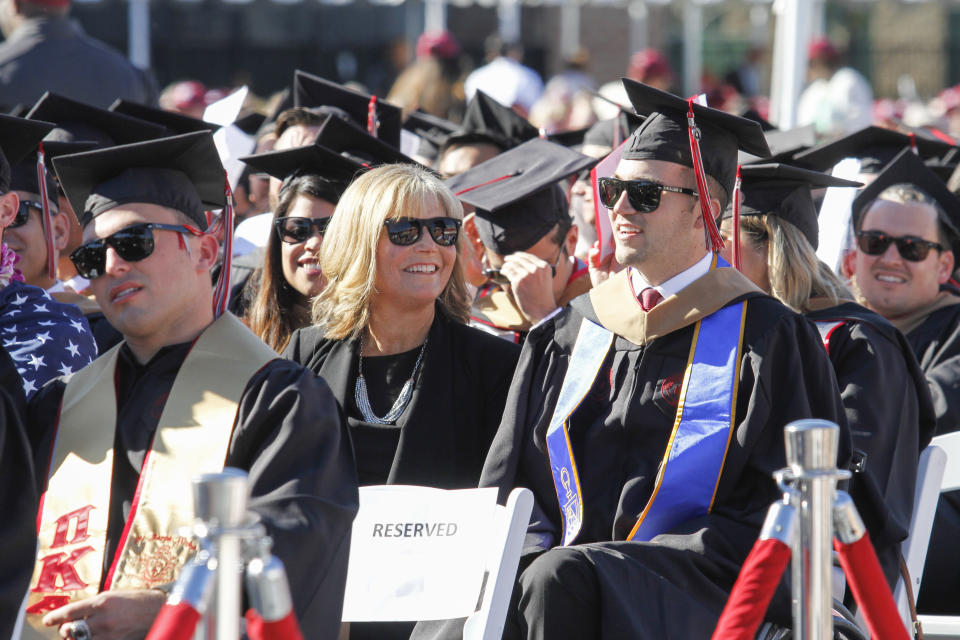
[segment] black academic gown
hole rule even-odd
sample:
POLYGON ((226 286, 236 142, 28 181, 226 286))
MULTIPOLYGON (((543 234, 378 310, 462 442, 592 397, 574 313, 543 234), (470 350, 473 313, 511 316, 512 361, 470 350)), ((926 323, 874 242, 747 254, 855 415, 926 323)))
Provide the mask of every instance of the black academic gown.
MULTIPOLYGON (((833 371, 817 333, 810 324, 772 298, 758 292, 744 294, 727 304, 748 298, 736 407, 736 424, 719 481, 713 512, 686 522, 649 542, 624 541, 649 499, 675 417, 679 390, 695 330, 693 324, 672 330, 641 345, 617 335, 589 394, 572 416, 569 430, 584 500, 583 525, 575 546, 545 552, 531 564, 528 557, 540 549, 557 545, 561 531, 561 516, 544 439, 582 320, 615 314, 643 314, 635 300, 617 301, 617 309, 596 310, 594 291, 577 299, 564 312, 529 333, 521 355, 502 422, 482 474, 481 485, 499 487, 501 501, 513 487, 528 487, 534 492, 535 504, 519 584, 519 610, 510 611, 504 638, 709 638, 742 564, 756 538, 768 507, 781 496, 770 474, 785 466, 783 427, 793 419, 822 418, 841 425, 839 464, 845 467, 850 455, 849 434, 833 371)), ((789 601, 782 590, 771 605, 770 618, 789 624, 789 601)))
POLYGON ((29 443, 22 419, 25 403, 20 377, 12 360, 5 350, 0 347, 0 466, 3 470, 3 481, 0 485, 0 506, 4 514, 0 522, 0 538, 3 542, 3 552, 0 556, 0 638, 10 638, 24 598, 33 569, 36 546, 36 515, 39 504, 39 493, 34 479, 35 473, 29 443))
MULTIPOLYGON (((285 564, 296 611, 306 638, 337 638, 345 582, 351 526, 358 504, 356 472, 342 415, 323 380, 293 363, 278 359, 269 363, 251 377, 241 397, 225 464, 249 472, 251 496, 250 508, 265 525, 274 543, 273 551, 285 564)), ((114 447, 116 451, 104 568, 106 575, 130 510, 140 470, 176 375, 192 344, 188 343, 163 348, 145 365, 140 365, 126 346, 121 347, 117 376, 117 427, 114 447)), ((66 385, 62 379, 54 379, 32 398, 25 416, 35 454, 38 486, 45 486, 55 422, 66 385)))
MULTIPOLYGON (((954 432, 960 427, 960 304, 953 304, 936 310, 906 336, 916 355, 932 396, 937 420, 936 435, 954 432)), ((957 596, 960 591, 960 564, 956 552, 956 542, 960 537, 960 490, 942 494, 938 506, 917 604, 921 613, 960 615, 960 601, 957 596)))
POLYGON ((889 585, 893 588, 899 576, 899 544, 909 533, 919 453, 931 440, 935 426, 935 416, 927 385, 911 348, 902 334, 881 316, 852 301, 806 313, 806 318, 817 323, 844 322, 829 335, 828 352, 836 374, 855 450, 854 473, 849 490, 870 534, 889 585))

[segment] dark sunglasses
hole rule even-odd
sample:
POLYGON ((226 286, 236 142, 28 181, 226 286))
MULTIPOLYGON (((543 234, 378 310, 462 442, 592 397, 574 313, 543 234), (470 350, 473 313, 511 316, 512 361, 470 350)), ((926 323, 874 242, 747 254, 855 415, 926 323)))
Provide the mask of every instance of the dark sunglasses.
POLYGON ((28 200, 20 200, 16 215, 12 223, 8 228, 15 228, 23 226, 29 221, 29 210, 32 208, 42 211, 42 204, 40 203, 28 200))
POLYGON ((332 217, 318 218, 294 217, 279 217, 274 222, 275 228, 281 240, 286 243, 293 244, 304 242, 310 238, 314 234, 322 236, 326 231, 332 217))
POLYGON ((866 254, 872 256, 881 255, 886 252, 891 243, 895 244, 900 255, 904 260, 915 262, 923 261, 928 255, 931 249, 941 252, 945 249, 938 243, 911 236, 894 237, 880 231, 861 231, 856 234, 858 247, 866 254))
POLYGON ((631 206, 636 212, 647 213, 655 211, 659 207, 662 192, 666 191, 698 197, 697 191, 693 189, 668 186, 653 182, 640 180, 622 180, 608 177, 598 179, 599 202, 609 209, 613 209, 625 189, 631 206))
POLYGON ((461 221, 457 219, 448 217, 439 217, 430 219, 402 218, 395 220, 387 220, 383 223, 387 230, 389 240, 394 244, 400 246, 407 246, 412 245, 419 241, 424 226, 438 246, 448 247, 454 245, 458 238, 461 221))
POLYGON ((154 223, 140 223, 125 228, 109 236, 91 241, 80 246, 69 255, 80 276, 90 280, 100 277, 105 271, 107 246, 113 247, 121 259, 130 262, 135 262, 143 260, 151 255, 155 247, 153 230, 166 230, 199 236, 203 234, 198 230, 187 226, 154 223))

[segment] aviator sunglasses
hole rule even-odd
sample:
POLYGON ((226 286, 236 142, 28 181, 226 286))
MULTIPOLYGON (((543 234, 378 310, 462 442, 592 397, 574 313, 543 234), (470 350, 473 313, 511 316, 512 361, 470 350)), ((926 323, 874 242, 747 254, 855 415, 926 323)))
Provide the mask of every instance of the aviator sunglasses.
POLYGON ((698 197, 697 191, 693 189, 669 186, 645 180, 623 180, 607 177, 598 179, 599 202, 609 209, 613 209, 625 189, 631 206, 636 212, 647 213, 655 211, 659 207, 662 192, 665 191, 698 197))
POLYGON ((402 218, 396 220, 388 220, 384 222, 389 240, 394 244, 400 246, 409 246, 419 242, 424 226, 437 245, 444 247, 454 246, 458 238, 461 221, 450 217, 439 217, 430 219, 402 218))
MULTIPOLYGON (((155 246, 153 230, 166 230, 198 236, 203 234, 198 230, 189 226, 154 223, 140 223, 125 228, 109 236, 91 241, 82 245, 70 254, 70 258, 80 275, 89 280, 100 277, 105 271, 107 246, 113 247, 119 257, 128 262, 137 262, 145 259, 153 253, 155 246)), ((181 244, 185 246, 182 237, 181 244)))
POLYGON ((897 237, 891 236, 881 231, 861 231, 856 234, 858 247, 867 255, 875 256, 884 254, 892 242, 895 244, 900 255, 905 261, 920 262, 926 259, 931 249, 941 252, 945 249, 938 243, 911 236, 903 236, 897 237))
POLYGON ((315 234, 322 236, 324 235, 332 217, 318 218, 294 217, 279 217, 274 222, 275 228, 281 240, 286 243, 293 244, 304 242, 315 234))

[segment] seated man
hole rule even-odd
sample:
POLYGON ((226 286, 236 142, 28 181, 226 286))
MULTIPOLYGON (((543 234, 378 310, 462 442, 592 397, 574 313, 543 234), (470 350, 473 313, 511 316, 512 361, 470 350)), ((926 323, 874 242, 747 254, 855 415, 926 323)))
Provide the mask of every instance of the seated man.
MULTIPOLYGON (((10 245, 31 254, 36 248, 26 246, 18 232, 30 221, 31 201, 19 197, 12 180, 10 166, 32 152, 42 137, 53 128, 52 124, 0 115, 0 241, 0 342, 11 358, 21 378, 24 391, 29 398, 47 381, 59 375, 68 374, 85 366, 96 357, 97 351, 86 320, 76 306, 55 301, 43 289, 24 282, 24 277, 18 266, 22 258, 10 245)), ((27 260, 28 273, 33 261, 27 260)))
MULTIPOLYGON (((530 487, 536 503, 504 638, 709 638, 770 504, 781 496, 771 474, 785 465, 783 427, 792 420, 819 417, 841 425, 840 466, 847 464, 851 445, 832 367, 814 327, 763 292, 718 257, 719 236, 705 234, 722 211, 733 189, 738 147, 761 157, 768 152, 758 124, 696 104, 692 107, 700 133, 704 175, 694 170, 685 99, 624 79, 634 108, 648 119, 632 134, 614 178, 602 183, 603 204, 612 209, 617 259, 627 267, 530 332, 526 340, 500 428, 485 465, 480 485, 499 487, 502 500, 513 486, 530 487)), ((774 601, 772 618, 789 622, 789 600, 774 601)))
POLYGON ((23 638, 57 638, 78 627, 97 638, 143 637, 164 602, 163 586, 174 581, 196 542, 182 536, 181 528, 191 524, 190 480, 198 474, 235 466, 250 473, 251 509, 266 527, 287 569, 297 617, 315 638, 337 637, 351 522, 357 508, 357 478, 341 414, 325 382, 293 363, 281 360, 230 313, 214 318, 211 273, 220 248, 212 235, 203 232, 205 209, 222 208, 224 175, 211 134, 203 132, 57 158, 55 165, 62 184, 80 218, 85 241, 73 258, 79 272, 86 278, 110 322, 124 335, 125 341, 76 374, 50 382, 29 404, 23 417, 31 436, 39 485, 45 496, 38 516, 39 546, 27 601, 23 638))
POLYGON ((481 256, 488 281, 478 290, 471 312, 471 325, 520 343, 530 328, 590 289, 590 279, 586 264, 574 256, 578 233, 569 212, 569 205, 560 181, 595 164, 596 160, 554 143, 535 138, 445 182, 465 204, 477 209, 463 221, 466 238, 481 256))
MULTIPOLYGON (((862 304, 886 318, 905 335, 917 358, 932 395, 936 417, 936 435, 956 431, 960 422, 960 341, 956 335, 960 326, 960 297, 940 288, 949 278, 955 267, 960 238, 960 202, 910 149, 905 149, 854 201, 852 223, 857 240, 856 249, 845 262, 862 304)), ((956 597, 960 567, 952 548, 960 533, 960 492, 950 492, 940 499, 917 604, 922 613, 960 613, 956 597)))

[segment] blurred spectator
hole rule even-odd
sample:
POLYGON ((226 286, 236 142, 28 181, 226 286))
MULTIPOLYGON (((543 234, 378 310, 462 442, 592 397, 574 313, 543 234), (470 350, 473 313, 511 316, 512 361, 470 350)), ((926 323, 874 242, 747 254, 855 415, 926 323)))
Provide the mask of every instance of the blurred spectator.
POLYGON ((827 38, 813 40, 809 49, 808 85, 801 95, 798 107, 798 126, 814 124, 818 135, 836 137, 864 128, 872 123, 873 92, 869 84, 861 74, 852 68, 843 65, 843 56, 827 38))
POLYGON ((185 80, 173 83, 164 88, 159 100, 161 108, 171 111, 181 113, 192 117, 201 119, 208 104, 207 99, 207 88, 201 83, 194 80, 185 80))
POLYGON ((596 85, 593 79, 585 70, 589 60, 589 53, 582 47, 564 61, 564 69, 549 80, 542 95, 530 111, 530 122, 536 127, 550 133, 583 129, 593 124, 597 119, 591 104, 593 94, 596 90, 596 85))
POLYGON ((739 94, 748 99, 758 96, 761 92, 762 79, 761 74, 762 61, 765 51, 761 46, 752 46, 747 52, 739 66, 728 73, 724 78, 725 82, 735 88, 739 94))
POLYGON ((6 39, 0 46, 0 99, 8 106, 34 103, 47 90, 106 109, 117 97, 152 106, 156 102, 156 88, 146 73, 135 67, 120 54, 101 42, 85 34, 78 22, 69 19, 70 0, 0 0, 0 27, 6 39))
POLYGON ((425 32, 418 38, 416 50, 416 60, 400 74, 387 96, 387 100, 401 107, 406 115, 418 109, 441 118, 450 118, 462 112, 463 100, 455 95, 455 89, 461 74, 459 60, 462 47, 449 31, 425 32))
POLYGON ((536 71, 521 64, 523 56, 523 49, 520 43, 505 42, 498 35, 494 34, 485 39, 485 47, 487 64, 476 69, 466 79, 464 87, 467 101, 471 100, 476 91, 480 90, 489 95, 502 104, 513 109, 523 116, 528 117, 531 109, 544 90, 542 79, 536 71))
MULTIPOLYGON (((632 54, 626 72, 627 77, 665 91, 670 91, 673 83, 674 78, 671 66, 665 55, 655 48, 648 48, 632 54)), ((603 85, 598 92, 607 99, 627 108, 632 108, 621 81, 616 80, 603 85)), ((604 120, 616 117, 619 112, 617 107, 601 100, 595 100, 594 105, 598 118, 604 120)))

